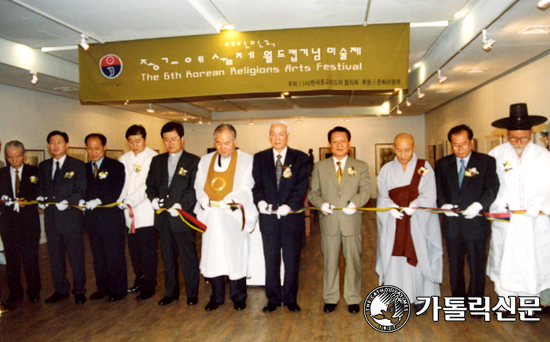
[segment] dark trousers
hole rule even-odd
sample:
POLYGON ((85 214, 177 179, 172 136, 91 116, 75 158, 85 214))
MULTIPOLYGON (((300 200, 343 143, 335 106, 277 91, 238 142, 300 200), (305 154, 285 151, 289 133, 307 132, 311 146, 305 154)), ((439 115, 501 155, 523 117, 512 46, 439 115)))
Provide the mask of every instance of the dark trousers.
POLYGON ((487 257, 485 252, 487 240, 483 239, 468 241, 459 236, 457 239, 446 239, 447 245, 447 250, 449 258, 450 282, 453 297, 480 297, 484 296, 486 274, 486 263, 487 257), (465 264, 465 259, 467 259, 470 270, 470 280, 468 290, 466 293, 464 271, 465 264))
POLYGON ((226 276, 220 276, 209 279, 212 287, 212 294, 209 300, 220 305, 224 303, 225 299, 225 292, 226 282, 229 281, 230 283, 230 299, 234 302, 239 302, 246 301, 247 296, 246 277, 236 280, 231 280, 226 276))
POLYGON ((56 292, 65 295, 69 295, 70 291, 70 284, 66 276, 66 257, 67 255, 73 272, 73 294, 85 294, 86 290, 85 286, 86 282, 84 254, 84 246, 83 231, 79 226, 69 233, 63 234, 59 233, 55 226, 49 229, 46 229, 46 233, 54 288, 56 292))
POLYGON ((151 226, 149 227, 145 227, 137 228, 134 234, 128 234, 128 247, 132 265, 135 275, 134 286, 140 286, 143 291, 151 292, 155 290, 157 283, 156 279, 157 275, 158 257, 158 232, 151 226))
POLYGON ((298 287, 298 280, 303 231, 299 231, 292 233, 282 234, 280 230, 272 234, 267 234, 262 231, 262 236, 266 270, 266 280, 265 289, 268 302, 278 305, 282 302, 286 304, 296 303, 298 287), (281 292, 281 279, 280 275, 281 259, 281 248, 282 250, 282 256, 284 263, 284 284, 281 292))
POLYGON ((180 292, 179 287, 179 280, 178 257, 179 256, 182 271, 184 276, 186 291, 188 297, 194 297, 198 296, 199 275, 199 264, 196 252, 195 243, 195 231, 189 228, 183 232, 175 233, 169 227, 163 227, 159 232, 162 255, 164 266, 166 293, 166 297, 174 297, 179 296, 180 292))
MULTIPOLYGON (((90 241, 93 258, 94 271, 96 279, 97 290, 106 293, 126 293, 128 288, 127 272, 127 268, 125 250, 126 227, 122 225, 110 227, 106 233, 99 233, 97 227, 92 228, 88 233, 90 241)), ((101 229, 106 231, 108 229, 101 229)))
POLYGON ((10 297, 23 298, 24 291, 21 282, 21 266, 23 266, 27 285, 27 294, 32 297, 39 297, 41 287, 41 283, 39 269, 39 235, 33 236, 20 234, 16 233, 22 229, 16 225, 11 232, 3 232, 1 236, 3 241, 6 260, 6 265, 7 281, 10 297))

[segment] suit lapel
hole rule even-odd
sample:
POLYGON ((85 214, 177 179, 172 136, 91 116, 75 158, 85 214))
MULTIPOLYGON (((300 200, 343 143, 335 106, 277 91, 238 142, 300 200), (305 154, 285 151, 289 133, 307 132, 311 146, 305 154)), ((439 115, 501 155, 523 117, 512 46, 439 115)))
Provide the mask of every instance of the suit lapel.
POLYGON ((263 158, 263 168, 268 176, 270 182, 272 187, 277 191, 276 174, 276 169, 273 154, 273 148, 269 148, 265 154, 265 158, 263 158))
MULTIPOLYGON (((168 192, 172 191, 171 190, 180 179, 179 170, 184 167, 183 166, 186 152, 183 150, 181 155, 179 159, 173 175, 172 176, 172 180, 168 188, 168 192)), ((165 164, 166 168, 166 174, 168 174, 168 158, 164 164, 165 164)))
MULTIPOLYGON (((283 162, 283 167, 286 165, 287 166, 293 165, 295 160, 295 155, 292 150, 288 148, 284 163, 283 162)), ((279 193, 281 188, 282 189, 283 189, 287 182, 287 180, 284 176, 284 169, 283 169, 283 173, 281 176, 279 187, 279 193)), ((276 169, 274 164, 272 161, 273 168, 276 169)), ((276 173, 277 172, 273 173, 276 174, 276 173)), ((291 171, 292 173, 292 168, 291 171)))
POLYGON ((329 177, 328 177, 330 180, 335 186, 337 188, 339 187, 337 179, 336 170, 334 165, 334 161, 333 157, 329 157, 331 158, 328 158, 326 163, 325 170, 329 177))
POLYGON ((456 156, 453 155, 450 160, 448 167, 447 174, 450 179, 451 179, 451 183, 455 193, 458 193, 460 189, 458 182, 458 174, 457 167, 456 156))

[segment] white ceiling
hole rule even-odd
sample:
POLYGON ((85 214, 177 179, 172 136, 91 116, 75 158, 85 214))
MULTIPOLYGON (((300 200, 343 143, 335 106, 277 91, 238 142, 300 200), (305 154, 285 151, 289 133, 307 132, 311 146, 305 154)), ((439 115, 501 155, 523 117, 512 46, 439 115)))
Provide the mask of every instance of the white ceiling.
MULTIPOLYGON (((181 118, 184 112, 194 117, 217 120, 277 117, 395 114, 398 103, 404 115, 420 115, 457 97, 534 58, 550 51, 550 34, 530 35, 518 34, 529 25, 550 25, 550 10, 537 9, 537 0, 254 0, 102 0, 86 1, 64 0, 0 0, 0 41, 0 46, 25 45, 33 49, 66 46, 68 50, 49 52, 47 60, 39 51, 39 66, 33 65, 34 70, 38 70, 39 82, 33 86, 30 82, 29 67, 13 56, 13 51, 0 51, 0 83, 37 90, 78 99, 78 75, 70 75, 78 61, 76 46, 82 33, 91 37, 91 43, 96 43, 178 36, 217 34, 225 24, 231 23, 240 31, 246 31, 411 22, 409 66, 411 70, 408 90, 386 94, 358 92, 323 92, 292 94, 286 98, 276 94, 237 96, 224 96, 182 100, 174 103, 154 103, 155 115, 172 118, 181 118), (482 50, 481 29, 487 29, 490 37, 497 41, 490 53, 482 50), (417 25, 441 21, 448 22, 448 26, 417 27, 417 25), (442 85, 437 82, 438 68, 449 79, 442 85), (486 72, 474 74, 465 71, 472 68, 487 68, 486 72), (416 95, 418 85, 426 96, 420 101, 416 95), (454 14, 462 9, 467 15, 455 20, 454 14), (408 94, 412 105, 408 108, 404 103, 408 94), (414 68, 416 62, 422 62, 422 67, 414 68)), ((119 107, 146 114, 149 103, 138 103, 119 107)))

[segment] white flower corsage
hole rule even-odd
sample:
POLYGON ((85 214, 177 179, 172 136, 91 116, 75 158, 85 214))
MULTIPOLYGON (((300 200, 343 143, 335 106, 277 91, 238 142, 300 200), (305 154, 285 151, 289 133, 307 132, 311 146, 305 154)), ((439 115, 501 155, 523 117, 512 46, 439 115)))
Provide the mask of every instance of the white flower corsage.
POLYGON ((178 172, 178 175, 183 176, 187 176, 185 175, 189 172, 186 170, 182 167, 181 167, 178 172))
POLYGON ((472 177, 479 174, 479 173, 475 167, 474 168, 470 168, 465 171, 465 176, 468 177, 472 177))
POLYGON ((421 167, 418 169, 418 173, 422 176, 423 176, 429 173, 429 169, 428 169, 424 167, 421 167))
POLYGON ((290 166, 285 166, 281 167, 283 168, 283 177, 286 178, 290 178, 292 176, 291 167, 293 165, 288 165, 290 166))
POLYGON ((70 179, 71 178, 74 176, 74 171, 68 171, 70 172, 66 172, 66 175, 65 173, 64 178, 70 179))
POLYGON ((357 172, 354 167, 349 167, 347 171, 350 176, 354 176, 357 175, 357 172))
POLYGON ((34 184, 36 184, 38 182, 38 178, 37 177, 33 175, 34 176, 32 176, 29 178, 31 183, 34 184))
POLYGON ((108 172, 104 171, 100 172, 99 171, 98 177, 99 175, 99 179, 103 179, 107 178, 108 174, 108 172))
POLYGON ((135 168, 135 172, 138 173, 141 171, 141 166, 139 165, 138 164, 135 168))
POLYGON ((512 166, 510 161, 507 161, 504 165, 504 171, 507 172, 511 170, 512 170, 512 166))

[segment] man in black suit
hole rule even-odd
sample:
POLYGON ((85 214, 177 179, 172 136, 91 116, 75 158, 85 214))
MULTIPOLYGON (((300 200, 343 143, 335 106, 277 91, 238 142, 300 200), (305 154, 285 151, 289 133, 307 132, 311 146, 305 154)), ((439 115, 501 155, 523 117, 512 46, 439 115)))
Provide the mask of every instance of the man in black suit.
POLYGON ((24 145, 18 141, 9 141, 5 147, 5 157, 10 166, 0 169, 0 195, 2 199, 8 201, 1 207, 0 224, 0 232, 4 245, 6 260, 6 269, 9 292, 8 305, 18 302, 25 296, 21 282, 21 265, 23 265, 27 286, 27 293, 32 303, 38 301, 41 287, 39 268, 39 251, 40 227, 39 214, 36 205, 25 205, 13 201, 18 200, 25 201, 37 198, 38 168, 24 163, 26 153, 24 145))
POLYGON ((126 230, 123 212, 117 207, 96 209, 97 205, 115 203, 121 194, 124 185, 125 175, 124 166, 119 162, 105 156, 107 140, 103 134, 91 133, 85 139, 89 161, 86 165, 87 185, 85 198, 87 202, 84 220, 85 228, 90 240, 96 279, 97 291, 90 296, 90 300, 97 300, 109 295, 109 302, 115 302, 125 297, 127 293, 127 271, 125 250, 126 230))
POLYGON ((253 190, 254 201, 259 208, 260 216, 260 228, 262 235, 264 253, 266 268, 266 278, 265 289, 268 302, 262 311, 271 312, 283 303, 290 311, 297 312, 301 311, 297 301, 300 256, 305 225, 304 213, 288 215, 291 210, 295 211, 301 209, 304 205, 304 199, 308 186, 308 175, 309 167, 308 158, 305 153, 288 147, 289 128, 287 123, 283 121, 276 121, 270 125, 269 132, 272 148, 260 152, 254 155, 253 175, 255 183, 253 190), (280 266, 281 262, 281 248, 284 262, 284 284, 281 292, 280 266), (277 214, 272 214, 272 210, 276 210, 277 214))
POLYGON ((66 268, 65 259, 67 254, 73 273, 73 287, 72 292, 75 296, 75 303, 80 304, 86 301, 85 294, 86 290, 85 285, 86 281, 84 257, 83 224, 83 215, 81 210, 68 204, 82 204, 86 189, 86 177, 85 164, 81 161, 71 157, 66 154, 69 144, 69 137, 65 132, 53 131, 48 134, 47 141, 49 150, 53 157, 40 163, 39 168, 38 195, 37 200, 41 209, 45 209, 44 213, 45 227, 53 281, 55 293, 46 299, 46 303, 54 303, 69 296, 70 290, 70 284, 66 276, 66 268), (57 202, 50 206, 45 202, 57 202))
POLYGON ((164 262, 166 295, 159 301, 159 305, 167 305, 180 298, 179 282, 178 255, 185 280, 188 306, 198 304, 199 266, 195 244, 195 236, 196 232, 182 221, 176 209, 180 209, 192 215, 196 201, 194 185, 199 159, 196 155, 187 153, 184 149, 184 129, 181 123, 169 122, 162 127, 161 136, 168 152, 154 157, 151 164, 146 182, 147 187, 146 192, 152 206, 156 210, 163 208, 170 208, 155 215, 154 226, 159 231, 162 256, 164 262))
POLYGON ((460 215, 454 212, 447 212, 443 218, 443 235, 446 240, 449 258, 451 290, 453 297, 484 297, 486 262, 486 243, 491 231, 491 223, 482 216, 476 216, 488 210, 495 199, 499 188, 499 182, 496 172, 496 162, 493 157, 472 151, 473 143, 473 132, 467 125, 459 125, 449 130, 448 137, 454 154, 440 159, 436 165, 437 205, 442 208, 463 211, 460 215), (465 288, 464 266, 464 258, 467 257, 470 270, 470 280, 468 292, 465 288))

